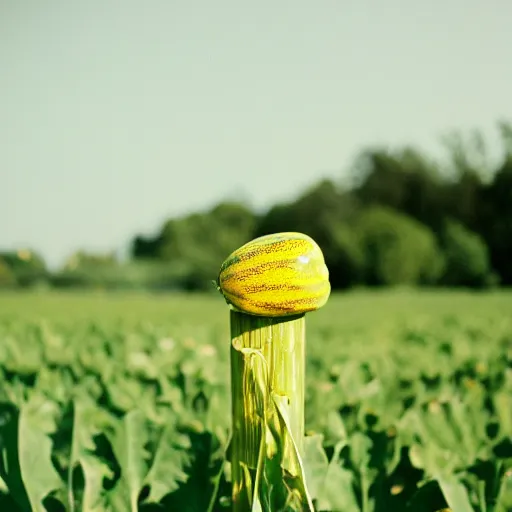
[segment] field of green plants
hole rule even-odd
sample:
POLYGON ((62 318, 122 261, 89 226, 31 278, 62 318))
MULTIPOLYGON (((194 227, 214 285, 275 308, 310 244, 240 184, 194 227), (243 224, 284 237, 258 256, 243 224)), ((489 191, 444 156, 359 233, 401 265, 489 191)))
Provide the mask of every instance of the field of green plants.
MULTIPOLYGON (((230 467, 226 460, 230 423, 228 308, 220 295, 121 295, 107 294, 7 293, 0 296, 0 512, 31 511, 167 511, 194 512, 230 510, 230 467)), ((487 293, 387 291, 333 295, 324 308, 307 316, 307 370, 305 462, 309 488, 317 511, 362 512, 434 512, 449 507, 455 512, 512 512, 512 292, 487 293)))

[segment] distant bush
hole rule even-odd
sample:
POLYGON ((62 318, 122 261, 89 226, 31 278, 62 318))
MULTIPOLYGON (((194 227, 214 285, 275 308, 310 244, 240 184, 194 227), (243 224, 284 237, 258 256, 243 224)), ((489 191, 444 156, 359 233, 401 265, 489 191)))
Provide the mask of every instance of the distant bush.
POLYGON ((9 265, 0 257, 0 288, 7 288, 16 287, 17 283, 15 276, 9 265))
POLYGON ((346 224, 338 224, 330 223, 329 228, 329 237, 322 240, 321 247, 323 251, 326 263, 329 269, 330 281, 333 288, 346 288, 363 283, 365 268, 365 254, 360 240, 353 228, 346 224))
POLYGON ((434 235, 427 227, 416 221, 393 210, 385 207, 372 207, 362 213, 357 222, 356 230, 359 236, 365 259, 365 282, 370 285, 404 285, 427 284, 435 283, 441 275, 443 268, 443 259, 434 235))
POLYGON ((185 288, 184 283, 191 271, 190 266, 186 264, 160 262, 139 260, 135 262, 119 263, 108 265, 97 265, 71 269, 66 268, 52 275, 52 283, 55 287, 64 288, 89 288, 111 290, 145 289, 150 290, 171 290, 185 288))
POLYGON ((15 285, 21 287, 28 287, 35 286, 48 280, 48 274, 45 262, 41 256, 35 252, 28 249, 19 249, 21 250, 0 253, 0 266, 4 267, 0 272, 3 276, 0 280, 4 279, 8 286, 15 285))
POLYGON ((132 244, 132 254, 134 261, 153 261, 158 264, 165 263, 167 269, 180 269, 176 276, 175 285, 186 290, 212 290, 211 281, 216 277, 222 262, 228 254, 251 239, 254 231, 256 216, 247 206, 236 202, 224 202, 209 210, 169 220, 165 222, 160 231, 154 238, 136 237, 132 244))
POLYGON ((441 240, 446 262, 445 270, 442 279, 442 283, 449 286, 459 286, 480 287, 488 285, 493 282, 493 276, 491 272, 489 253, 487 246, 481 237, 477 234, 467 229, 460 223, 454 220, 450 220, 445 223, 443 232, 441 236, 441 240))

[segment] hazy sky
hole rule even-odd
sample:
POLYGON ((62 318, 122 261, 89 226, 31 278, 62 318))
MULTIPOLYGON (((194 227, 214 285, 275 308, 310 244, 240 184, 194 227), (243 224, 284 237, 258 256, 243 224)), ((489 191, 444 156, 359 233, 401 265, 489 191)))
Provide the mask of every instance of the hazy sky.
POLYGON ((210 206, 223 198, 241 197, 259 208, 293 196, 322 176, 342 177, 359 150, 371 144, 413 144, 427 149, 439 147, 439 137, 452 129, 482 128, 491 141, 499 118, 512 119, 512 2, 501 0, 370 0, 259 0, 255 3, 231 0, 76 1, 0 0, 0 249, 29 246, 39 250, 54 265, 78 248, 97 250, 123 247, 136 232, 154 234, 166 217, 210 206))

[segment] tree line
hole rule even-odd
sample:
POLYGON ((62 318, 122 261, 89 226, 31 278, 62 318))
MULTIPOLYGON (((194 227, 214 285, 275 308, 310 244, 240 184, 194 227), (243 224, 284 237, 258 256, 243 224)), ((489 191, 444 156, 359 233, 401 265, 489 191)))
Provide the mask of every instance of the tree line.
POLYGON ((470 137, 455 135, 446 140, 447 161, 441 164, 415 148, 366 148, 352 163, 348 180, 321 180, 292 201, 275 205, 265 212, 257 213, 244 203, 223 202, 210 209, 167 220, 154 238, 140 234, 132 239, 129 262, 120 262, 114 254, 96 255, 76 252, 57 273, 48 272, 41 256, 29 251, 0 254, 0 286, 27 286, 43 282, 59 287, 98 286, 109 288, 131 288, 209 290, 221 263, 229 253, 254 237, 281 231, 299 231, 314 237, 324 252, 333 288, 343 289, 358 286, 394 286, 398 285, 486 287, 512 285, 512 124, 502 122, 498 125, 503 152, 499 162, 490 164, 483 137, 477 131, 470 137))

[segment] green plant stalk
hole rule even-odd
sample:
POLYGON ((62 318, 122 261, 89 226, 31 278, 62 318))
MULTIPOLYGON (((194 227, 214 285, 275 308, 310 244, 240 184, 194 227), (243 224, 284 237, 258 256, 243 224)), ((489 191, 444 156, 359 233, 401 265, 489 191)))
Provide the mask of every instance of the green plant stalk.
POLYGON ((298 451, 299 457, 303 455, 305 387, 305 314, 288 317, 259 317, 231 310, 230 314, 231 334, 231 367, 232 425, 231 465, 233 512, 249 512, 253 505, 255 490, 259 487, 263 453, 267 450, 265 439, 273 397, 277 397, 284 408, 295 447, 287 435, 281 465, 284 470, 294 475, 300 474, 294 449, 298 451))

